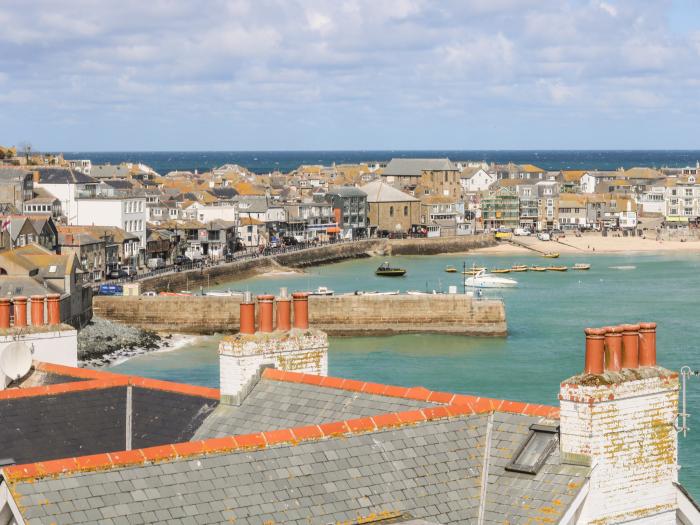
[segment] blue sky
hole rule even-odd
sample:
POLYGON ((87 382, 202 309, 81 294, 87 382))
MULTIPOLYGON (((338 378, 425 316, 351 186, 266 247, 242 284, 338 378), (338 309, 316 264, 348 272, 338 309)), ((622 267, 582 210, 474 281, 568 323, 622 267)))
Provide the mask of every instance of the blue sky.
POLYGON ((38 150, 181 150, 368 149, 519 149, 616 148, 700 149, 700 0, 364 0, 306 1, 284 0, 182 1, 2 0, 0 10, 0 144, 30 143, 38 150))

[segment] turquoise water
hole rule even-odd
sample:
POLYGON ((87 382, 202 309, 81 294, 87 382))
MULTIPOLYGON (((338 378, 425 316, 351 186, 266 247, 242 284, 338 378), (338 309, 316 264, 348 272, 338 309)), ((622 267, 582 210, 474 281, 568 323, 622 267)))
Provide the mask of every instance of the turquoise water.
MULTIPOLYGON (((631 255, 562 256, 557 262, 571 266, 576 262, 590 262, 593 268, 586 272, 527 272, 507 275, 519 280, 519 288, 486 295, 504 297, 510 334, 507 338, 475 338, 428 335, 409 335, 389 337, 333 338, 330 345, 329 366, 332 375, 400 385, 422 385, 431 389, 474 394, 556 405, 560 381, 583 370, 584 327, 646 320, 658 322, 658 358, 661 365, 677 371, 683 364, 700 369, 700 358, 696 343, 700 305, 700 255, 631 255)), ((460 286, 461 275, 444 273, 446 264, 462 267, 463 257, 451 256, 416 257, 392 257, 390 263, 408 268, 407 277, 395 279, 375 277, 373 271, 383 259, 364 259, 311 269, 303 274, 256 278, 232 283, 229 287, 257 292, 276 292, 280 286, 287 286, 292 291, 327 286, 337 292, 349 292, 357 289, 372 290, 446 289, 451 284, 460 286)), ((218 387, 217 336, 199 338, 194 344, 175 351, 140 356, 113 368, 118 371, 218 387)), ((696 495, 700 495, 700 429, 699 425, 684 438, 680 436, 681 481, 696 495)), ((545 264, 550 261, 537 257, 479 255, 467 258, 467 262, 492 268, 521 264, 545 264)), ((689 382, 689 412, 694 415, 690 422, 700 418, 700 378, 689 382)))

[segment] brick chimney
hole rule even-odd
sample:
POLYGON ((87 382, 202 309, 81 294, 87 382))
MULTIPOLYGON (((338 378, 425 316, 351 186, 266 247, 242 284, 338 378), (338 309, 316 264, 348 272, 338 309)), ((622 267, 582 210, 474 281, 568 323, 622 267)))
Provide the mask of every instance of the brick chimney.
POLYGON ((227 404, 240 405, 260 378, 262 367, 271 366, 281 370, 294 371, 317 375, 328 375, 328 339, 326 333, 308 327, 308 299, 306 294, 294 295, 299 304, 295 304, 295 313, 301 319, 292 329, 289 325, 290 303, 285 290, 277 301, 273 295, 261 295, 257 297, 261 321, 255 332, 255 309, 250 292, 246 293, 241 305, 241 329, 239 334, 222 339, 219 346, 220 382, 221 402, 227 404), (274 307, 280 308, 279 300, 282 304, 277 316, 278 324, 276 331, 273 325, 274 307))
POLYGON ((677 492, 674 484, 677 480, 678 442, 674 424, 678 411, 678 374, 656 365, 656 325, 652 323, 597 329, 586 329, 585 372, 562 382, 560 390, 560 441, 562 460, 570 463, 590 465, 592 469, 587 496, 577 523, 592 523, 601 524, 626 522, 676 525, 677 492), (641 347, 644 355, 642 367, 638 358, 641 347))

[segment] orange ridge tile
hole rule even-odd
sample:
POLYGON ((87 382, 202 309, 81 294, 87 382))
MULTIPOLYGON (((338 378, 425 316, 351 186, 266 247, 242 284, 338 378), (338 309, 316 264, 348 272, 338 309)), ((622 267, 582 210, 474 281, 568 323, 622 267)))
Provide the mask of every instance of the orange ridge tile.
POLYGON ((397 413, 397 416, 402 424, 414 423, 418 422, 422 422, 426 420, 425 415, 421 410, 414 410, 412 411, 406 411, 397 413))
POLYGON ((449 417, 449 413, 447 407, 443 406, 438 406, 434 407, 428 407, 421 409, 427 421, 449 417))
POLYGON ((174 458, 178 455, 177 454, 172 444, 167 445, 163 445, 145 448, 142 448, 141 450, 144 456, 145 460, 150 461, 155 461, 174 458))
POLYGON ((362 418, 347 420, 345 422, 350 432, 361 432, 372 431, 376 428, 374 423, 371 418, 367 417, 362 418))
POLYGON ((135 450, 114 452, 110 452, 109 455, 113 466, 126 466, 136 464, 140 464, 144 462, 145 458, 140 448, 135 450))
POLYGON ((316 425, 310 425, 312 426, 299 427, 295 427, 291 429, 292 432, 296 440, 300 441, 318 439, 323 437, 323 433, 321 429, 316 425))
POLYGON ((262 433, 252 433, 254 434, 238 435, 234 436, 234 439, 238 448, 263 448, 267 445, 264 437, 262 433))
POLYGON ((203 447, 205 453, 214 453, 228 451, 235 449, 237 446, 236 442, 233 436, 225 436, 227 437, 213 438, 207 439, 202 441, 203 447))
POLYGON ((371 418, 374 423, 378 429, 392 427, 396 426, 401 425, 401 421, 397 413, 388 413, 386 414, 382 414, 376 415, 371 418))
POLYGON ((36 465, 41 476, 54 475, 73 471, 77 469, 77 463, 76 458, 73 457, 69 458, 65 458, 40 462, 36 465))
POLYGON ((455 394, 450 393, 446 392, 440 392, 432 391, 429 396, 427 400, 429 402, 445 404, 451 404, 453 399, 455 398, 455 394))
POLYGON ((264 432, 263 433, 265 441, 268 446, 286 442, 293 442, 295 439, 291 429, 285 429, 281 430, 276 430, 264 432))
POLYGON ((190 456, 196 455, 200 454, 204 452, 204 445, 202 441, 193 441, 189 442, 185 442, 177 443, 172 445, 178 457, 183 458, 190 456))
POLYGON ((204 397, 218 400, 220 397, 220 391, 217 389, 181 383, 153 379, 136 376, 128 376, 128 383, 133 386, 156 390, 166 391, 171 392, 198 397, 204 397))
POLYGON ((326 423, 318 425, 318 426, 324 437, 330 437, 344 434, 349 432, 348 428, 344 420, 339 422, 326 423))
POLYGON ((81 470, 96 469, 112 466, 112 461, 109 455, 105 453, 101 454, 97 454, 84 456, 80 456, 75 458, 76 464, 77 469, 81 470))

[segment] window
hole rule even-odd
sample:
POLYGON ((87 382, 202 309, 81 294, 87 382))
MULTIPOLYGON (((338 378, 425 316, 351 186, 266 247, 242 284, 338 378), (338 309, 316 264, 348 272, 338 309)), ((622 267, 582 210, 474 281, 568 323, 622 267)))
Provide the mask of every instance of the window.
POLYGON ((404 215, 405 217, 408 216, 408 206, 404 206, 404 215))
POLYGON ((394 208, 395 207, 391 206, 390 205, 389 212, 390 217, 393 217, 394 215, 394 208))
POLYGON ((520 472, 530 474, 537 474, 540 469, 556 446, 558 439, 559 426, 555 426, 542 424, 534 424, 530 426, 530 432, 525 440, 516 451, 511 460, 505 467, 506 470, 520 472))

